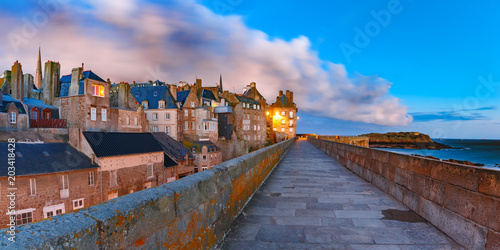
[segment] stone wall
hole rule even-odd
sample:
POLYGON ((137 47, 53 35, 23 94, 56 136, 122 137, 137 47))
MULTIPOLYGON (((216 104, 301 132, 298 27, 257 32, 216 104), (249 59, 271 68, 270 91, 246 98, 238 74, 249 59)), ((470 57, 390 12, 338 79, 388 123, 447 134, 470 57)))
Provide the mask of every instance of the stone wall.
POLYGON ((237 138, 236 134, 233 134, 231 140, 217 140, 212 142, 222 151, 222 155, 223 161, 227 161, 234 158, 241 156, 248 153, 249 149, 248 142, 244 140, 238 139, 237 138))
MULTIPOLYGON (((144 190, 87 208, 16 228, 16 242, 10 242, 7 237, 0 238, 0 247, 14 249, 68 248, 83 249, 105 248, 114 249, 131 248, 154 249, 160 248, 197 249, 207 249, 214 248, 228 232, 233 221, 287 151, 292 146, 294 138, 223 163, 211 170, 204 171, 158 187, 144 190)), ((0 234, 6 234, 5 228, 0 234)))
POLYGON ((405 155, 390 152, 317 139, 311 136, 307 139, 317 147, 328 155, 336 159, 343 165, 355 173, 390 195, 427 220, 467 249, 500 249, 500 218, 498 214, 500 207, 500 171, 489 169, 473 167, 424 158, 405 155))

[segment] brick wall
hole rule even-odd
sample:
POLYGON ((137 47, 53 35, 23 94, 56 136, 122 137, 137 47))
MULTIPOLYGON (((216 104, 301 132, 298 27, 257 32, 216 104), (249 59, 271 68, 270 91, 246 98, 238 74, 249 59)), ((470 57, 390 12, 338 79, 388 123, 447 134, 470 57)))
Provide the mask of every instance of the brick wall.
POLYGON ((317 139, 311 136, 307 139, 322 151, 334 158, 349 169, 390 195, 427 220, 467 249, 500 249, 500 217, 497 213, 500 209, 500 171, 489 169, 473 167, 384 151, 317 139))
MULTIPOLYGON (((16 242, 12 243, 5 236, 0 239, 0 247, 21 248, 61 248, 69 246, 79 249, 110 248, 115 249, 138 247, 145 249, 167 248, 208 249, 215 247, 229 230, 232 223, 249 200, 293 143, 293 139, 254 152, 222 164, 213 169, 192 175, 177 181, 122 197, 73 213, 69 213, 46 220, 17 228, 16 242)), ((5 234, 7 230, 1 230, 0 234, 5 234)))

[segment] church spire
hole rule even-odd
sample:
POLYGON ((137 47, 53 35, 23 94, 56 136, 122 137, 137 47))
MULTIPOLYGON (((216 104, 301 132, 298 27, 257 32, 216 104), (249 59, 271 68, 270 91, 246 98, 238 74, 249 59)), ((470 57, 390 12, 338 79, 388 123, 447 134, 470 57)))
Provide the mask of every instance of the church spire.
POLYGON ((35 80, 35 86, 36 86, 38 90, 40 90, 42 86, 42 77, 41 60, 41 49, 39 45, 39 50, 38 57, 36 73, 35 80))
POLYGON ((219 88, 219 92, 221 92, 222 94, 223 90, 222 79, 222 74, 220 74, 220 79, 219 88))

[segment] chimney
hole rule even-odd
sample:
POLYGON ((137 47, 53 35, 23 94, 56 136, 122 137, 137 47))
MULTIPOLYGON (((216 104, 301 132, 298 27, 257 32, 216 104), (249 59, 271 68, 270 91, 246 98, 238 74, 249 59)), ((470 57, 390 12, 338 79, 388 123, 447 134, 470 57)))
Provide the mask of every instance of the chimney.
POLYGON ((279 92, 279 96, 278 94, 279 97, 283 95, 283 91, 281 89, 279 92))
POLYGON ((175 102, 177 98, 177 86, 175 84, 171 84, 170 86, 169 84, 169 88, 171 95, 172 93, 172 96, 174 99, 175 102))
POLYGON ((290 92, 290 102, 293 102, 293 92, 290 92))
POLYGON ((251 82, 250 85, 251 88, 256 88, 256 83, 255 82, 251 82))
POLYGON ((137 82, 133 81, 133 87, 135 87, 136 83, 137 82))
POLYGON ((150 80, 148 81, 149 85, 152 85, 152 80, 150 80))
POLYGON ((16 61, 12 67, 11 80, 11 95, 12 97, 21 101, 24 101, 24 78, 22 70, 22 65, 16 61))
POLYGON ((83 68, 79 67, 72 69, 71 82, 69 90, 68 96, 75 96, 79 95, 79 83, 80 79, 82 79, 83 68))
POLYGON ((128 83, 122 82, 118 84, 118 107, 123 108, 129 108, 128 105, 129 99, 128 99, 130 91, 130 86, 128 83))
POLYGON ((33 89, 34 79, 32 75, 30 74, 24 74, 23 79, 24 77, 24 97, 27 98, 31 98, 33 94, 33 89))
POLYGON ((197 88, 201 88, 202 86, 202 79, 196 79, 196 83, 195 84, 197 88))
MULTIPOLYGON (((60 86, 59 82, 60 76, 60 63, 56 62, 49 61, 45 63, 44 76, 42 83, 43 95, 43 100, 46 104, 53 105, 53 101, 59 94, 60 86)), ((78 87, 77 93, 79 89, 78 87)))

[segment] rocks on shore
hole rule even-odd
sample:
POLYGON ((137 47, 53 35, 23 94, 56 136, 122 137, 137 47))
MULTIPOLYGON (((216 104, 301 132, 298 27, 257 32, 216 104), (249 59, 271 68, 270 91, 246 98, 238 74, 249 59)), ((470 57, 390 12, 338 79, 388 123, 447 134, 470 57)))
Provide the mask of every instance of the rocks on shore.
POLYGON ((359 135, 362 136, 369 137, 369 146, 372 148, 394 148, 417 149, 429 149, 433 150, 448 149, 454 149, 454 147, 432 141, 428 135, 416 132, 400 132, 398 133, 392 132, 384 134, 374 133, 359 135))

